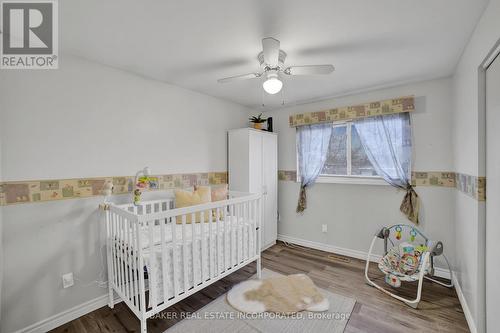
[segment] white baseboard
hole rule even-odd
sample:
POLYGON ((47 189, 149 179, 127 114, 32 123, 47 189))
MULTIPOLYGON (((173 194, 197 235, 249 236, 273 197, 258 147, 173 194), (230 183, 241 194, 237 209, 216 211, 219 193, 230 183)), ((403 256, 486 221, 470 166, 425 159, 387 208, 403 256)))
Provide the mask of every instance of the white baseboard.
MULTIPOLYGON (((278 240, 307 247, 350 257, 363 260, 366 260, 368 253, 363 251, 349 249, 335 246, 328 244, 311 241, 280 234, 278 236, 278 240)), ((451 279, 448 269, 441 268, 436 266, 434 270, 435 276, 447 279, 451 279)), ((375 262, 379 262, 382 257, 381 255, 372 254, 369 261, 375 262)))
POLYGON ((473 317, 471 313, 464 295, 462 291, 461 286, 457 278, 455 273, 453 276, 453 283, 461 305, 467 322, 471 333, 477 333, 478 331, 473 317))
MULTIPOLYGON (((50 317, 24 328, 14 332, 15 333, 43 333, 51 330, 91 312, 100 308, 108 305, 108 294, 104 295, 96 298, 55 315, 50 317)), ((115 305, 119 302, 121 302, 120 298, 115 298, 115 305)))
POLYGON ((275 245, 276 243, 276 241, 275 241, 273 242, 272 242, 264 246, 261 250, 261 252, 262 252, 275 245))

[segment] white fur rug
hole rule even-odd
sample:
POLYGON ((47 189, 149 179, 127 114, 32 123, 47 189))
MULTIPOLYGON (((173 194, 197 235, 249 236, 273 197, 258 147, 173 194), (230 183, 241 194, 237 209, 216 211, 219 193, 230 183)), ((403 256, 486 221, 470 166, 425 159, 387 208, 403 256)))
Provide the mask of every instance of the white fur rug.
MULTIPOLYGON (((324 312, 314 312, 304 311, 289 315, 284 315, 267 312, 250 314, 237 311, 227 303, 225 294, 221 296, 195 313, 191 314, 186 318, 169 329, 164 333, 183 333, 187 332, 214 333, 231 333, 235 332, 246 333, 302 333, 306 332, 323 333, 343 333, 356 301, 354 299, 335 294, 327 290, 318 288, 319 292, 329 301, 329 309, 324 312)), ((279 273, 264 269, 262 273, 262 278, 281 276, 279 273)))
POLYGON ((265 278, 261 280, 250 280, 244 281, 233 287, 227 294, 227 302, 237 310, 250 314, 261 313, 266 311, 287 314, 291 314, 303 311, 322 312, 328 310, 329 306, 329 302, 327 298, 323 296, 310 278, 304 274, 295 274, 287 276, 273 276, 265 278))

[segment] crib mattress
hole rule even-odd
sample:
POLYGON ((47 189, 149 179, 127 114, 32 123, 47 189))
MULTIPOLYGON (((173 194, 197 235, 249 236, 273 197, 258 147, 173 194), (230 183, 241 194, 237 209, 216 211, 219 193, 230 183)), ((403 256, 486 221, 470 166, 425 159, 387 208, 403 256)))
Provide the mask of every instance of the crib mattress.
POLYGON ((245 222, 240 218, 238 222, 235 217, 228 216, 223 220, 211 223, 204 223, 186 224, 184 234, 186 245, 181 244, 183 238, 182 225, 176 224, 164 225, 165 235, 164 253, 162 261, 162 248, 160 226, 153 226, 153 235, 154 243, 152 256, 149 241, 151 231, 145 228, 141 233, 141 242, 143 249, 144 266, 148 273, 150 294, 149 305, 163 303, 165 289, 167 294, 167 299, 174 296, 174 287, 177 293, 183 292, 185 288, 189 289, 216 275, 218 269, 219 273, 255 255, 255 244, 252 220, 245 222), (175 247, 172 231, 172 227, 175 229, 176 241, 175 247), (163 264, 165 264, 167 276, 163 276, 163 264), (174 286, 174 270, 176 278, 174 286))

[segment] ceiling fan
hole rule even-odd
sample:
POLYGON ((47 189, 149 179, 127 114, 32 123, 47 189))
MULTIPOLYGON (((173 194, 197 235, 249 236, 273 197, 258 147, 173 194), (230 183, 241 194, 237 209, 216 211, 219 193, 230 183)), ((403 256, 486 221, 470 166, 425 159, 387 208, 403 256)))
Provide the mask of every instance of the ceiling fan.
POLYGON ((285 67, 284 63, 287 55, 284 51, 280 49, 280 41, 271 37, 267 37, 262 40, 263 51, 259 53, 257 57, 260 63, 261 71, 257 72, 234 76, 221 79, 218 80, 219 83, 225 83, 242 80, 264 77, 263 88, 268 94, 275 94, 281 91, 283 84, 280 79, 280 75, 286 75, 290 76, 301 75, 308 75, 329 74, 334 71, 334 66, 330 64, 320 65, 314 65, 292 66, 285 67))

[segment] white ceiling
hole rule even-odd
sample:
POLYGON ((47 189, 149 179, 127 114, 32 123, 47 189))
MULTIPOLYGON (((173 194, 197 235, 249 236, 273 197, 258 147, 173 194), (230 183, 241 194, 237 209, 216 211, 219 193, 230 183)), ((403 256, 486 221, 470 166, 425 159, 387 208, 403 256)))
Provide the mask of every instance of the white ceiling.
MULTIPOLYGON (((285 78, 284 83, 285 103, 290 104, 323 98, 375 86, 441 77, 451 75, 485 5, 487 0, 261 0, 84 0, 65 0, 59 2, 61 43, 60 50, 107 65, 253 107, 262 105, 263 97, 260 79, 224 84, 216 83, 218 78, 253 72, 260 68, 256 56, 261 50, 261 38, 271 36, 280 40, 282 48, 288 55, 285 65, 323 64, 332 63, 337 68, 333 75, 285 78)), ((280 104, 281 96, 264 95, 264 101, 268 107, 280 104)))

